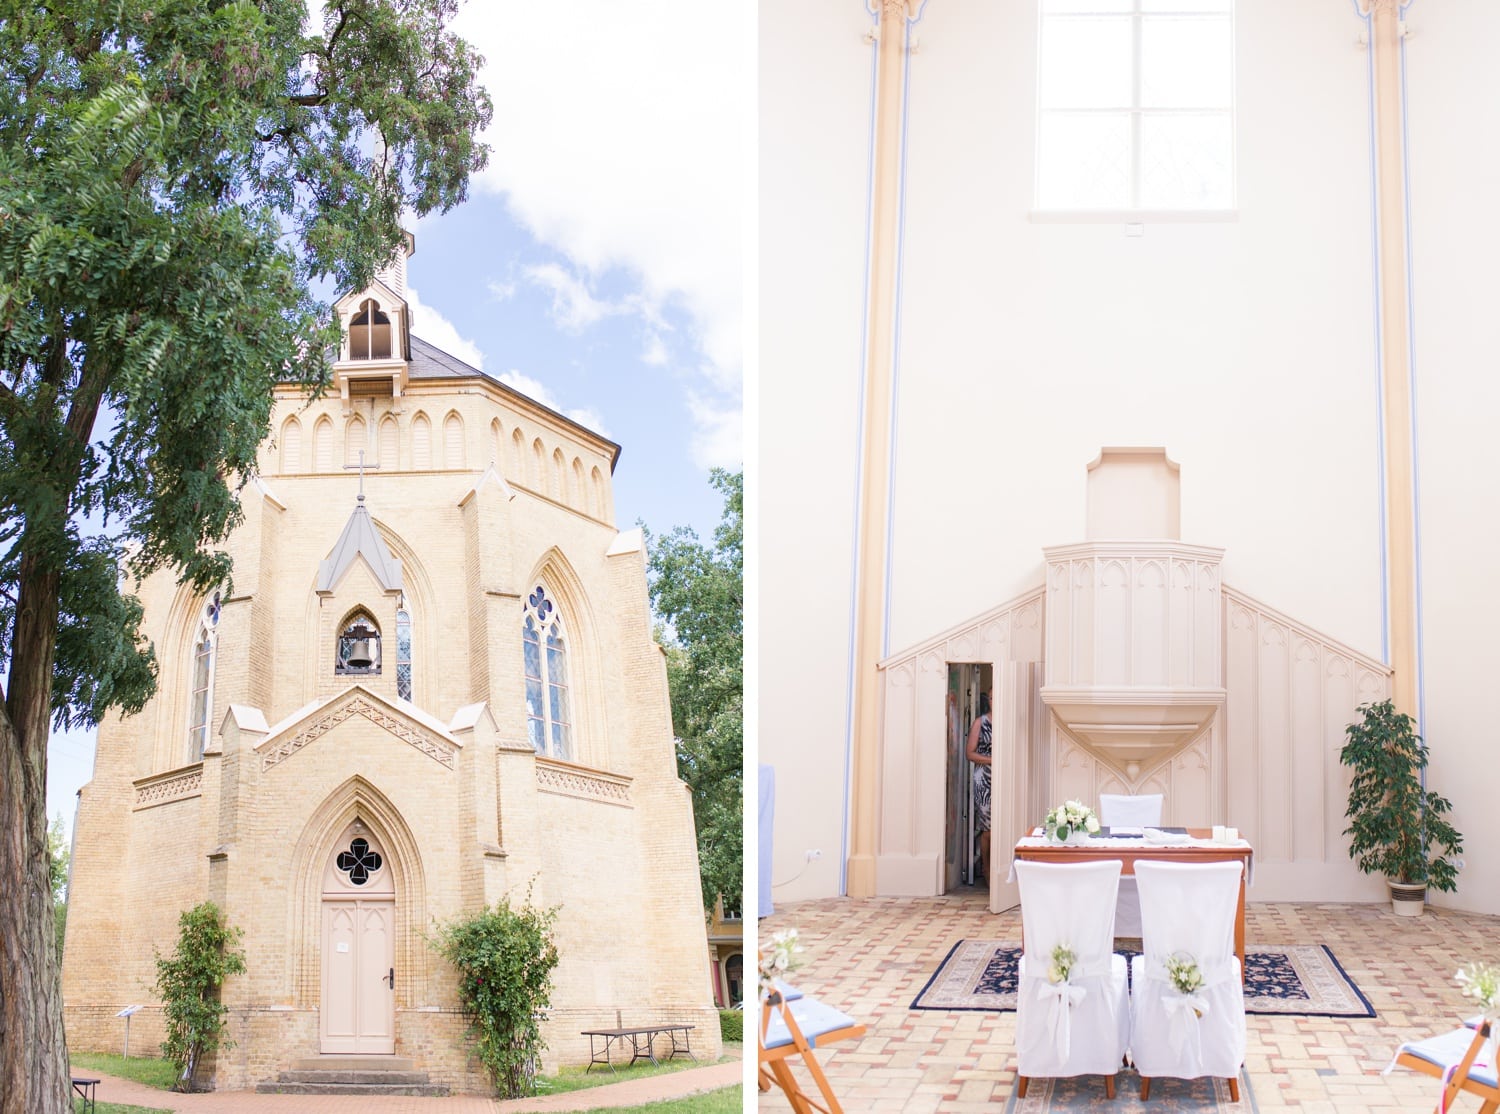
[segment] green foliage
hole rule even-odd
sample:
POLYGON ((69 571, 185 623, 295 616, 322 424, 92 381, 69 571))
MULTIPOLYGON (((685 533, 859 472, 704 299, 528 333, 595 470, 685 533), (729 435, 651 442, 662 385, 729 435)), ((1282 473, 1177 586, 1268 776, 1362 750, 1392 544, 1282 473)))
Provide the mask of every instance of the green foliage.
POLYGON ((1396 711, 1391 701, 1362 705, 1362 719, 1347 726, 1340 761, 1353 769, 1346 816, 1352 823, 1343 833, 1351 837, 1349 854, 1364 873, 1380 873, 1395 881, 1429 886, 1449 893, 1456 888, 1457 866, 1446 857, 1462 853, 1463 839, 1446 818, 1452 806, 1447 799, 1423 788, 1420 773, 1428 764, 1428 754, 1410 716, 1396 711), (1442 850, 1434 857, 1433 844, 1442 850))
POLYGON ((57 954, 61 956, 64 943, 67 913, 67 886, 69 873, 70 851, 65 835, 63 816, 59 813, 48 830, 48 845, 51 887, 52 891, 54 916, 54 928, 57 954))
POLYGON ((559 959, 552 935, 557 909, 535 909, 528 898, 519 909, 503 898, 495 907, 455 919, 441 927, 433 946, 456 967, 459 978, 459 997, 478 1056, 505 1099, 534 1094, 536 1066, 545 1043, 540 1034, 538 1014, 550 1005, 551 974, 559 959))
POLYGON ((220 986, 229 975, 245 973, 244 956, 238 945, 244 931, 227 927, 218 908, 209 901, 181 913, 179 938, 172 957, 157 957, 156 991, 163 1001, 167 1036, 162 1045, 163 1056, 179 1070, 176 1090, 191 1091, 196 1071, 204 1056, 233 1045, 224 1035, 226 1008, 219 999, 220 986))
POLYGON ((718 1011, 720 1021, 721 1039, 727 1042, 743 1042, 744 1010, 722 1009, 718 1011))
POLYGON ((475 84, 479 56, 446 28, 458 7, 454 0, 329 0, 320 26, 305 34, 303 0, 125 0, 109 4, 61 0, 44 6, 9 5, 0 23, 0 666, 57 655, 49 699, 59 724, 93 724, 111 707, 138 711, 155 685, 156 660, 140 632, 140 607, 121 591, 121 575, 172 567, 201 592, 228 579, 228 558, 216 549, 240 518, 236 496, 266 435, 273 384, 289 380, 315 387, 324 382, 334 328, 330 308, 308 295, 308 280, 331 276, 342 290, 361 287, 398 242, 402 206, 421 214, 458 203, 488 154, 476 138, 491 116, 490 100, 475 84), (31 589, 61 604, 56 618, 23 645, 7 637, 31 589), (78 525, 84 516, 102 517, 112 536, 85 538, 78 525))
POLYGON ((710 483, 725 497, 723 515, 710 547, 702 544, 693 530, 681 526, 652 541, 648 575, 653 608, 662 622, 680 775, 692 790, 704 907, 711 910, 719 894, 730 895, 737 906, 743 889, 742 805, 743 801, 743 474, 716 469, 710 483))

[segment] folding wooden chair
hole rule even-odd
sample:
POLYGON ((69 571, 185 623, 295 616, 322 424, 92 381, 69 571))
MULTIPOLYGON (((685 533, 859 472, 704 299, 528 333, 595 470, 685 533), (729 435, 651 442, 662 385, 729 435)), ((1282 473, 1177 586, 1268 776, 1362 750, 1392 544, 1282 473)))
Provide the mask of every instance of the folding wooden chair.
POLYGON ((1500 1109, 1500 1090, 1493 1046, 1490 1042, 1491 1028, 1489 1022, 1470 1022, 1471 1028, 1461 1028, 1424 1040, 1404 1043, 1398 1050, 1392 1066, 1402 1066, 1439 1078, 1443 1084, 1443 1089, 1434 1114, 1446 1114, 1460 1093, 1474 1094, 1483 1100, 1478 1114, 1496 1114, 1500 1109))
POLYGON ((792 989, 778 984, 762 1007, 758 1056, 759 1089, 765 1091, 774 1083, 782 1089, 796 1114, 811 1114, 814 1110, 827 1114, 843 1114, 843 1110, 826 1075, 813 1053, 813 1049, 846 1039, 858 1039, 866 1033, 866 1027, 822 1002, 804 996, 792 989), (803 1090, 792 1072, 790 1060, 798 1056, 802 1058, 827 1105, 815 1101, 803 1090))

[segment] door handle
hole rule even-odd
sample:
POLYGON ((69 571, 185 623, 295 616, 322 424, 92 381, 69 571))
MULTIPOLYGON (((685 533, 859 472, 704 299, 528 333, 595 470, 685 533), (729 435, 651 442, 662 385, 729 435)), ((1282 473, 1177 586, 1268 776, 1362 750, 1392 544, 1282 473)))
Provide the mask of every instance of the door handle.
POLYGON ((388 981, 390 989, 394 990, 394 967, 390 968, 388 976, 380 981, 388 981))

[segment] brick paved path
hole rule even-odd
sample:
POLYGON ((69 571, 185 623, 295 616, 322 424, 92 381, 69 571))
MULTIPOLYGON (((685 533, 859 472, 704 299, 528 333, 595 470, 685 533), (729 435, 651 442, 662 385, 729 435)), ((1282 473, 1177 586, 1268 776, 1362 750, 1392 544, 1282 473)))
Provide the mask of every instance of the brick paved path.
MULTIPOLYGON (((806 953, 793 983, 867 1024, 868 1033, 860 1042, 836 1044, 818 1054, 846 1108, 863 1112, 983 1112, 997 1114, 1014 1088, 1014 1013, 910 1011, 908 1006, 955 942, 962 938, 1020 939, 1019 912, 989 915, 983 890, 930 899, 836 899, 785 904, 759 927, 763 934, 795 926, 806 953)), ((1380 1075, 1400 1041, 1450 1029, 1466 1014, 1452 974, 1470 959, 1500 962, 1500 918, 1429 909, 1422 918, 1399 918, 1382 905, 1251 904, 1247 912, 1247 940, 1255 944, 1327 944, 1378 1012, 1375 1019, 1248 1016, 1247 1068, 1260 1114, 1289 1110, 1320 1114, 1355 1111, 1432 1110, 1438 1094, 1435 1081, 1408 1071, 1380 1075)), ((778 1089, 758 1099, 765 1114, 790 1109, 778 1089)))
POLYGON ((575 1111, 631 1106, 720 1089, 742 1081, 742 1063, 730 1062, 532 1099, 502 1101, 470 1095, 447 1098, 277 1095, 231 1092, 188 1095, 175 1094, 92 1071, 79 1073, 102 1079, 98 1089, 98 1101, 144 1106, 192 1114, 360 1114, 367 1111, 377 1114, 516 1114, 575 1111))

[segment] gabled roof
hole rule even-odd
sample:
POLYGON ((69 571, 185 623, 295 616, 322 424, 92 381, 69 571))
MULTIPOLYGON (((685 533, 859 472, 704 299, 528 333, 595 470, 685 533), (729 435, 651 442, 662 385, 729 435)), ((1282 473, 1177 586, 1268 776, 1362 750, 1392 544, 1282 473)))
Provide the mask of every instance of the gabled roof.
POLYGON ((317 592, 331 592, 357 558, 363 556, 386 593, 402 590, 402 571, 400 561, 392 556, 379 535, 364 505, 362 495, 328 558, 321 562, 316 588, 317 592))

